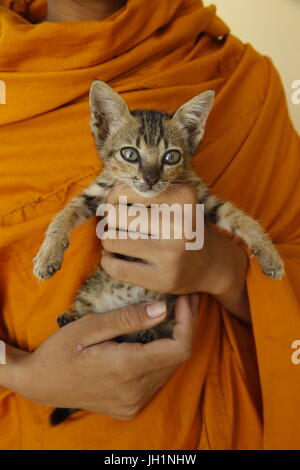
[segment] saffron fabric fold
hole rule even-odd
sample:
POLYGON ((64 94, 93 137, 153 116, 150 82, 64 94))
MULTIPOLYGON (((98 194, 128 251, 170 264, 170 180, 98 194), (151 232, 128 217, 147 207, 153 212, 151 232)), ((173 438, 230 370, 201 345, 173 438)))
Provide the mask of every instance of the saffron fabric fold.
POLYGON ((47 0, 0 0, 0 6, 7 8, 27 19, 29 22, 36 23, 43 20, 47 14, 47 0))
POLYGON ((178 368, 174 375, 137 417, 127 423, 83 411, 58 427, 51 428, 48 423, 50 409, 33 403, 6 389, 0 387, 0 449, 299 449, 300 406, 299 402, 300 366, 292 363, 292 343, 300 337, 299 281, 300 269, 299 183, 300 171, 300 141, 290 121, 280 80, 272 62, 230 34, 228 28, 216 15, 215 6, 206 7, 198 0, 129 0, 122 9, 104 21, 51 23, 34 24, 6 8, 0 7, 0 79, 6 83, 6 105, 0 105, 0 337, 31 352, 56 330, 56 316, 69 308, 77 288, 94 269, 101 256, 100 243, 96 236, 96 217, 75 230, 62 269, 50 280, 38 283, 32 272, 32 261, 42 241, 44 232, 51 219, 73 195, 78 194, 102 169, 89 128, 88 92, 91 81, 96 78, 106 81, 120 93, 131 108, 152 108, 172 112, 186 100, 207 89, 217 90, 216 101, 207 125, 206 135, 193 161, 194 168, 217 195, 233 202, 258 219, 269 233, 285 261, 287 275, 280 281, 273 281, 262 274, 255 258, 250 258, 247 282, 253 327, 249 329, 223 309, 209 295, 201 294, 198 326, 192 358, 178 368))

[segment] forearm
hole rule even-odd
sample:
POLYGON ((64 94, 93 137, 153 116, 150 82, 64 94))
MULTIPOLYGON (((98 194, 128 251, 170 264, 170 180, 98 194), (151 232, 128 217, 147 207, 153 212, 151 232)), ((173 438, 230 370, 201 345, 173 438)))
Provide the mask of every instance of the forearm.
POLYGON ((16 348, 6 344, 6 364, 0 364, 0 386, 8 389, 14 391, 18 391, 20 379, 19 368, 20 363, 29 353, 16 348))

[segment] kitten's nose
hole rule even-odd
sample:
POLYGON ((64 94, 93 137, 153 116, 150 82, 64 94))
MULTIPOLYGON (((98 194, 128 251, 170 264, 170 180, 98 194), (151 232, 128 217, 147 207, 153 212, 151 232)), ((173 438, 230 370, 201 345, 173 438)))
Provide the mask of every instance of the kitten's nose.
POLYGON ((159 175, 157 171, 152 171, 150 172, 144 173, 144 176, 143 174, 144 179, 149 185, 151 187, 155 185, 159 179, 159 175))
POLYGON ((158 180, 158 178, 152 177, 153 178, 149 177, 146 177, 144 178, 147 183, 148 183, 150 187, 154 186, 155 184, 158 180))

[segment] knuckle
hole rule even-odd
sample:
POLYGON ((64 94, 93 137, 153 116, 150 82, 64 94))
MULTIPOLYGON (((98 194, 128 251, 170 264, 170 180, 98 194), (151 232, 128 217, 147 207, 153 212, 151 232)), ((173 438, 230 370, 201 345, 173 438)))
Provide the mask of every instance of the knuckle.
POLYGON ((134 410, 128 409, 129 410, 122 411, 122 413, 119 418, 122 421, 129 421, 133 419, 137 416, 138 412, 138 410, 134 410))
POLYGON ((141 316, 141 311, 138 305, 133 304, 133 305, 128 306, 123 308, 119 311, 119 320, 120 328, 124 329, 126 331, 133 331, 140 328, 142 329, 143 328, 141 316))
POLYGON ((128 399, 128 404, 131 409, 137 409, 139 405, 141 398, 141 393, 139 389, 135 387, 132 387, 129 394, 128 399))
POLYGON ((129 307, 125 307, 119 311, 119 322, 120 328, 126 330, 124 331, 130 330, 134 328, 134 323, 133 319, 131 315, 131 311, 129 307))
POLYGON ((140 394, 135 391, 124 389, 122 396, 119 397, 117 406, 118 410, 118 414, 122 420, 129 420, 134 418, 140 410, 141 406, 140 394))
POLYGON ((139 399, 133 399, 133 397, 128 396, 130 397, 127 397, 126 401, 127 402, 122 404, 122 414, 124 418, 129 420, 133 418, 137 415, 141 408, 140 401, 139 399))

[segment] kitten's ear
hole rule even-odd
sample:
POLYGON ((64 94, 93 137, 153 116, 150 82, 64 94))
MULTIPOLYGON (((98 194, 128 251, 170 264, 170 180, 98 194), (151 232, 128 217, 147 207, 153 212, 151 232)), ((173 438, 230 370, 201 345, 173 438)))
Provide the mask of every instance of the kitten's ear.
POLYGON ((188 142, 191 154, 193 154, 197 148, 200 141, 204 134, 205 124, 212 106, 215 94, 214 90, 208 90, 198 95, 187 102, 176 111, 173 117, 173 122, 185 135, 188 142))
POLYGON ((105 140, 111 132, 115 130, 128 120, 130 117, 130 113, 127 105, 117 92, 116 92, 107 84, 99 80, 95 80, 91 85, 89 98, 90 102, 91 119, 90 122, 90 129, 95 138, 97 148, 101 148, 105 140))

